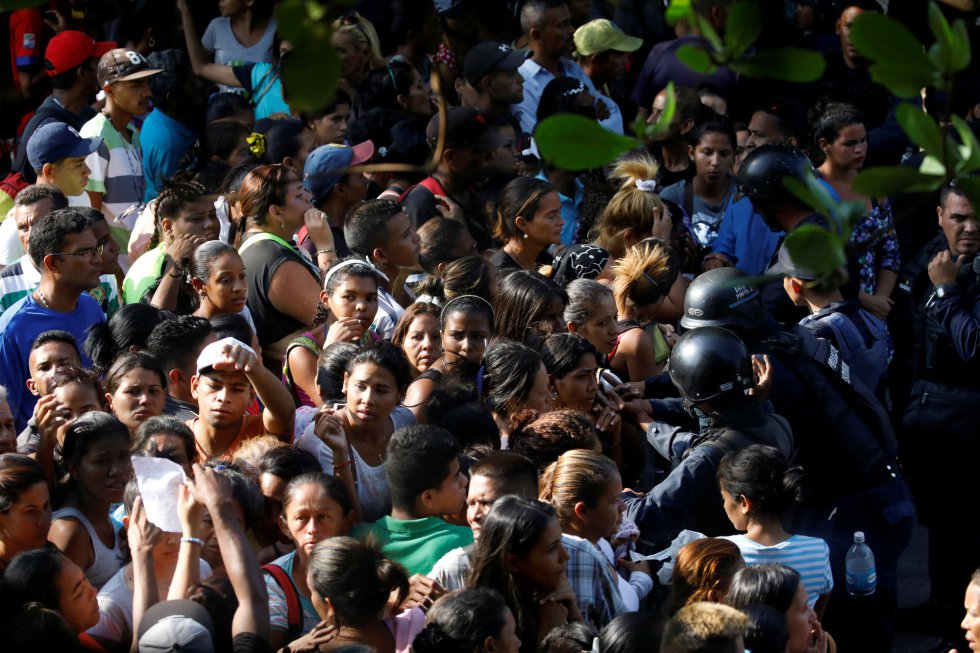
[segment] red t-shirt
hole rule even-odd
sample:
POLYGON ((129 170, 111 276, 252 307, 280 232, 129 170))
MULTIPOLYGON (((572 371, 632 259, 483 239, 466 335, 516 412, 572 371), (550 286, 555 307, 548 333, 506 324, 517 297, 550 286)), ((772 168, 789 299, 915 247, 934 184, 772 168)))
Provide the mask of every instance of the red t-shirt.
POLYGON ((45 27, 41 11, 37 9, 19 9, 12 12, 10 16, 10 56, 13 81, 15 88, 20 88, 19 72, 24 71, 36 72, 43 64, 43 58, 44 46, 43 39, 45 27))

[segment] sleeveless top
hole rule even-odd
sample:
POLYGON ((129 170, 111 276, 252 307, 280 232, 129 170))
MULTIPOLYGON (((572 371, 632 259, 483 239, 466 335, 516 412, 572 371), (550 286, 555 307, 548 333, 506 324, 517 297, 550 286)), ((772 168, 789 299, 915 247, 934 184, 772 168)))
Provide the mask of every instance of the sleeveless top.
MULTIPOLYGON (((310 272, 312 278, 319 284, 319 280, 308 262, 296 251, 282 245, 271 239, 259 239, 257 234, 248 238, 239 249, 246 271, 248 286, 247 306, 252 316, 260 343, 263 347, 305 327, 305 324, 275 308, 268 295, 268 289, 279 266, 286 262, 297 262, 310 272)), ((310 306, 310 316, 315 310, 315 306, 310 306)))
POLYGON ((122 566, 123 555, 120 546, 120 540, 118 531, 114 531, 114 543, 111 549, 102 542, 91 523, 81 512, 74 508, 69 507, 53 511, 52 520, 71 518, 76 520, 84 526, 91 540, 95 558, 93 564, 84 571, 85 576, 96 589, 100 589, 122 566))

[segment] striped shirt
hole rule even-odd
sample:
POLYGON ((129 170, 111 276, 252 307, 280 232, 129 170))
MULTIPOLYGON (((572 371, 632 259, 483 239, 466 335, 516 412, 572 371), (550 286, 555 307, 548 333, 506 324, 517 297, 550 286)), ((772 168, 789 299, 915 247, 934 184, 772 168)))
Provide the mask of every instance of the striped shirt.
MULTIPOLYGON (((41 275, 30 257, 25 255, 0 272, 0 315, 40 285, 41 275)), ((116 277, 112 274, 100 275, 100 285, 87 293, 98 301, 107 319, 113 315, 119 308, 119 295, 116 277)))
POLYGON ((102 194, 103 209, 112 230, 113 236, 123 252, 127 252, 128 236, 134 225, 144 198, 145 185, 139 136, 139 131, 132 122, 126 127, 130 133, 131 142, 123 138, 105 114, 99 113, 85 124, 79 132, 83 138, 102 137, 103 142, 96 151, 87 156, 86 161, 91 173, 86 189, 91 192, 102 194), (128 215, 125 222, 113 220, 135 205, 138 210, 128 215))
POLYGON ((808 596, 808 605, 812 608, 820 596, 831 592, 834 586, 829 557, 829 547, 823 539, 793 534, 789 539, 773 546, 764 546, 750 539, 744 534, 723 537, 737 545, 747 566, 774 563, 779 563, 794 569, 800 574, 808 596))

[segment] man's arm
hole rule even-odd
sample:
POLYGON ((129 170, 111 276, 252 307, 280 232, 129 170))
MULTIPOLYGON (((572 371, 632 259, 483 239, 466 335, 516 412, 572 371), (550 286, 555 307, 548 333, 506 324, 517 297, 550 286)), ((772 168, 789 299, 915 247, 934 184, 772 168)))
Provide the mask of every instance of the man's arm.
POLYGON ((187 481, 195 500, 204 504, 212 518, 223 561, 239 604, 232 622, 232 637, 245 633, 253 633, 269 642, 269 619, 268 598, 260 566, 232 506, 230 482, 214 470, 194 464, 194 479, 187 481))

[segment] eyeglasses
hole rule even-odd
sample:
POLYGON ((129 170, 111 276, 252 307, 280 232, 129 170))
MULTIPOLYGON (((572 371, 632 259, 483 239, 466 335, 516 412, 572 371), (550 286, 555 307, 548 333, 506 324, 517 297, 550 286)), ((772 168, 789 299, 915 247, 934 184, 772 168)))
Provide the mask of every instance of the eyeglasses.
POLYGON ((84 248, 74 252, 58 252, 50 254, 53 256, 68 256, 89 257, 102 256, 106 244, 100 244, 96 246, 88 248, 84 248))

